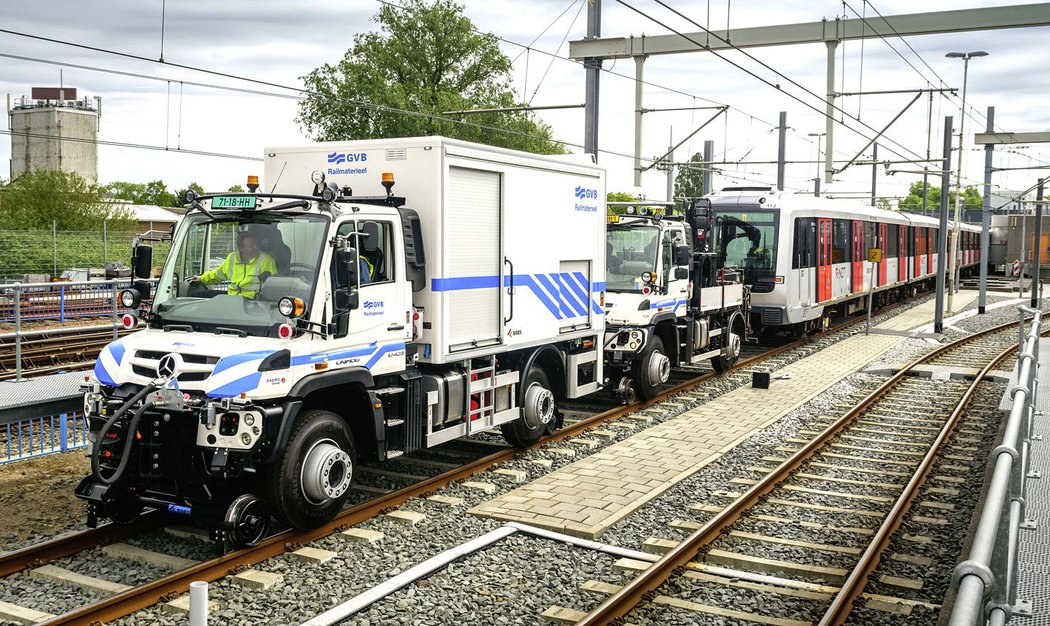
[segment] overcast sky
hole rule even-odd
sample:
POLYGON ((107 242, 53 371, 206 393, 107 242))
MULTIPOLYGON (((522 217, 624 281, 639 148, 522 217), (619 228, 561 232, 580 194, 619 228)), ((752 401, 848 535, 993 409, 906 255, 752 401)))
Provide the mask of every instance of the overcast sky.
MULTIPOLYGON (((101 141, 152 145, 162 150, 99 146, 100 182, 162 180, 174 189, 196 181, 209 190, 224 189, 262 171, 263 146, 305 143, 309 140, 296 122, 296 91, 180 68, 174 64, 291 87, 302 86, 299 78, 323 63, 337 63, 358 32, 374 29, 377 1, 166 0, 161 65, 161 0, 45 0, 0 3, 0 28, 148 58, 143 60, 0 32, 0 92, 28 96, 31 86, 57 86, 60 79, 83 95, 102 97, 101 141), (231 155, 225 158, 164 151, 164 147, 231 155), (211 84, 266 92, 257 94, 217 90, 211 84)), ((825 92, 825 45, 806 45, 749 50, 771 70, 737 52, 724 55, 783 88, 780 92, 711 53, 651 57, 645 65, 645 108, 683 108, 725 103, 731 108, 677 151, 679 161, 702 149, 704 140, 714 140, 719 160, 775 161, 779 110, 788 112, 787 159, 815 161, 818 145, 808 134, 824 132, 823 115, 786 96, 787 91, 824 110, 818 99, 788 84, 789 78, 816 94, 825 92)), ((986 107, 996 106, 996 127, 1013 131, 1046 130, 1050 125, 1047 27, 928 36, 899 39, 848 42, 840 46, 836 90, 846 92, 924 88, 929 81, 961 89, 963 63, 943 56, 948 51, 986 50, 991 56, 970 61, 968 103, 978 111, 968 122, 964 178, 972 184, 983 180, 983 152, 972 148, 972 133, 983 128, 986 107)), ((577 63, 552 58, 538 51, 568 55, 568 42, 586 35, 586 0, 460 0, 477 27, 507 40, 502 49, 514 60, 514 82, 522 98, 537 106, 583 103, 584 71, 577 63), (534 50, 524 55, 519 45, 533 43, 534 50)), ((624 156, 633 150, 634 62, 606 61, 601 83, 600 163, 609 169, 609 190, 632 191, 632 161, 624 156)), ((695 22, 716 29, 807 22, 843 15, 841 0, 782 0, 778 2, 666 0, 695 22)), ((843 98, 841 106, 864 123, 846 120, 866 137, 838 125, 834 157, 848 160, 875 134, 896 115, 914 95, 898 94, 843 98)), ((879 159, 920 158, 927 153, 927 100, 924 96, 891 128, 880 145, 879 159)), ((643 154, 652 158, 684 138, 711 113, 700 110, 646 114, 643 154)), ((995 0, 926 0, 920 3, 897 0, 846 0, 849 7, 868 16, 1020 4, 995 0)), ((667 29, 613 0, 603 0, 603 37, 670 34, 667 29)), ((542 112, 558 138, 574 145, 583 143, 583 109, 542 112)), ((725 165, 715 187, 748 182, 776 183, 775 165, 725 165)), ((1050 146, 1035 145, 1001 152, 995 160, 1000 168, 1050 163, 1050 146)), ((847 169, 829 189, 842 195, 870 193, 871 167, 847 169)), ((932 151, 939 158, 944 115, 954 114, 958 130, 959 98, 934 97, 932 151)), ((638 10, 684 32, 701 30, 650 0, 624 0, 638 10)), ((901 196, 919 174, 900 173, 890 176, 879 168, 878 195, 901 196)), ((787 188, 811 190, 816 164, 793 164, 787 168, 787 188)), ((1038 178, 1038 171, 998 175, 995 181, 1004 188, 1023 190, 1038 178)), ((663 198, 666 175, 654 171, 644 174, 642 190, 651 198, 663 198)), ((10 137, 0 134, 0 178, 9 175, 10 137)))

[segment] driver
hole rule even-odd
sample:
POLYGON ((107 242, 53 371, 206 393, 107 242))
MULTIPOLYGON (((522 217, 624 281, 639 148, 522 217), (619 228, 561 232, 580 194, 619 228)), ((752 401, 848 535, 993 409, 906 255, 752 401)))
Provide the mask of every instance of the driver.
POLYGON ((191 282, 199 281, 207 286, 223 281, 229 281, 228 294, 239 295, 246 298, 254 298, 263 280, 277 273, 276 263, 272 256, 259 250, 256 234, 250 231, 240 231, 237 236, 237 251, 230 253, 220 266, 212 270, 191 278, 191 282))

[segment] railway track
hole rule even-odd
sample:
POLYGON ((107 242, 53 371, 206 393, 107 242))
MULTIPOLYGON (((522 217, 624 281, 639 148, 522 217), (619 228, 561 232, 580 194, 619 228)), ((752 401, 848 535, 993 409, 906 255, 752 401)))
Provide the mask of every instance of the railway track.
MULTIPOLYGON (((845 624, 906 514, 915 506, 929 519, 952 506, 931 500, 916 503, 916 497, 949 440, 956 449, 947 458, 961 458, 959 450, 971 451, 972 432, 955 433, 968 405, 974 400, 985 377, 1018 346, 1017 322, 974 334, 937 349, 906 366, 840 418, 828 418, 822 430, 805 433, 813 439, 788 440, 793 447, 780 448, 786 456, 764 459, 770 466, 759 480, 737 479, 733 484, 748 487, 743 493, 723 492, 718 495, 733 501, 724 507, 700 502, 693 508, 713 515, 703 524, 691 523, 692 533, 680 543, 653 538, 645 548, 664 555, 655 562, 636 566, 643 571, 623 586, 599 585, 591 590, 608 594, 608 598, 579 621, 580 625, 606 624, 660 604, 699 613, 786 626, 808 623, 845 624), (801 598, 808 605, 796 619, 741 612, 740 589, 801 598), (973 381, 908 376, 920 366, 940 368, 980 368, 973 381), (718 594, 699 589, 716 586, 718 594), (790 527, 790 540, 782 537, 790 527)), ((932 604, 867 592, 865 601, 932 609, 932 604)), ((922 557, 902 556, 923 567, 922 557)), ((951 487, 938 487, 934 493, 952 493, 951 487)), ((979 399, 995 407, 998 397, 979 399)), ((941 476, 942 480, 961 482, 961 478, 941 476)))
MULTIPOLYGON (((424 451, 416 459, 401 457, 395 463, 360 467, 350 506, 325 526, 309 532, 282 531, 252 547, 190 565, 182 570, 118 592, 98 601, 46 619, 43 624, 73 624, 116 619, 186 590, 191 581, 217 579, 239 570, 373 517, 386 510, 514 458, 520 452, 492 439, 468 440, 461 444, 475 449, 466 453, 455 450, 455 444, 424 451)), ((164 523, 158 516, 145 516, 130 526, 106 525, 101 528, 68 535, 14 552, 0 555, 0 575, 4 577, 108 544, 123 544, 129 539, 149 532, 164 523)), ((680 379, 651 401, 621 407, 611 393, 586 402, 565 405, 565 427, 536 446, 573 437, 603 423, 652 406, 718 376, 716 372, 695 368, 688 372, 675 374, 680 379)), ((864 319, 857 318, 842 322, 825 334, 796 340, 743 359, 721 377, 736 377, 732 384, 739 384, 749 380, 749 371, 757 367, 769 369, 777 367, 786 359, 805 357, 864 319)))
MULTIPOLYGON (((27 377, 62 371, 91 368, 99 353, 106 345, 114 340, 112 325, 91 326, 24 332, 21 348, 22 376, 27 377)), ((0 381, 14 379, 16 375, 17 363, 15 337, 13 333, 0 334, 0 381)), ((121 328, 118 335, 122 336, 130 332, 121 328)))

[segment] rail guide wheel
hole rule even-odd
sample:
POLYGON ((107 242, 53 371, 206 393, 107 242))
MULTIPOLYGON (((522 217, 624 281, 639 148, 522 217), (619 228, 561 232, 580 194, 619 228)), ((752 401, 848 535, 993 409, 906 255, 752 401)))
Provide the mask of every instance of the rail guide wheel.
POLYGON ((270 515, 263 501, 254 495, 250 494, 244 494, 234 499, 227 510, 224 520, 226 526, 225 537, 226 543, 233 547, 245 547, 257 545, 266 535, 269 525, 270 515))

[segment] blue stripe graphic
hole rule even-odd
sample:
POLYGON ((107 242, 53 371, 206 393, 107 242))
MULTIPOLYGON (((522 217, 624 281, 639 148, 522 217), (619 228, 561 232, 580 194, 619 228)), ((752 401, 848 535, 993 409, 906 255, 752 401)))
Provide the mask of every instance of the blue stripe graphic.
POLYGON ((398 343, 394 344, 389 344, 381 347, 371 358, 365 365, 366 369, 371 369, 385 354, 399 350, 403 350, 405 347, 405 343, 398 343))
POLYGON ((568 273, 563 273, 559 275, 551 275, 553 277, 557 276, 561 286, 561 293, 564 298, 577 313, 574 317, 585 316, 587 313, 587 307, 581 303, 588 301, 586 294, 581 294, 574 290, 575 285, 568 273))
POLYGON ((108 348, 113 355, 115 362, 120 365, 125 352, 125 348, 122 343, 118 340, 109 344, 108 348))
POLYGON ((233 355, 221 358, 212 372, 212 376, 226 370, 249 361, 256 360, 261 360, 275 352, 274 350, 264 350, 233 355))
MULTIPOLYGON (((514 274, 513 279, 514 286, 528 288, 556 319, 570 319, 586 315, 588 300, 594 315, 602 315, 603 311, 598 303, 592 297, 593 292, 605 291, 606 282, 595 282, 587 290, 588 280, 580 271, 569 274, 514 274), (574 282, 569 276, 576 278, 574 282)), ((435 292, 443 292, 474 289, 495 288, 499 286, 499 276, 477 276, 473 277, 443 278, 432 278, 431 290, 435 292)), ((503 276, 503 287, 510 287, 512 278, 508 276, 503 276)))
MULTIPOLYGON (((536 283, 531 275, 514 275, 514 285, 521 285, 529 288, 537 298, 557 320, 562 318, 558 308, 536 283)), ((505 285, 509 287, 509 277, 505 277, 505 285)))
POLYGON ((487 288, 495 288, 499 286, 499 276, 480 276, 476 277, 444 278, 436 278, 432 279, 431 290, 435 292, 487 288))
POLYGON ((255 372, 251 374, 233 381, 216 389, 206 393, 207 396, 221 398, 233 397, 241 393, 245 393, 256 388, 261 378, 261 372, 255 372))

